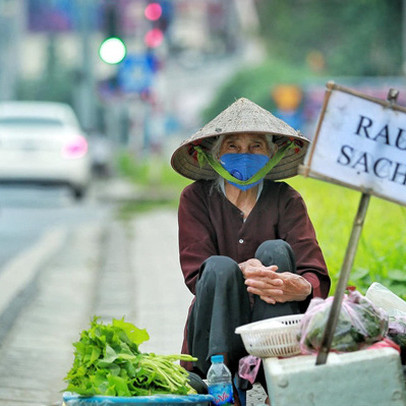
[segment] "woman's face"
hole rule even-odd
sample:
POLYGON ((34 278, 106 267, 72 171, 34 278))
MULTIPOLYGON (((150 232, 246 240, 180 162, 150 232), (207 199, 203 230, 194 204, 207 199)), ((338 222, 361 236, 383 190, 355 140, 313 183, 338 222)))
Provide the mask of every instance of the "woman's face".
POLYGON ((248 153, 255 154, 270 155, 269 147, 267 142, 265 136, 261 134, 232 134, 224 137, 220 150, 220 156, 224 154, 235 153, 248 153))

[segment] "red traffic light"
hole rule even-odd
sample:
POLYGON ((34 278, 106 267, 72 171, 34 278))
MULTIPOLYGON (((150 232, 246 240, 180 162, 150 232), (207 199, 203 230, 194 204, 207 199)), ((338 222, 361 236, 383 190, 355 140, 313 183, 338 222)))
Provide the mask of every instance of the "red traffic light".
POLYGON ((148 47, 153 48, 157 47, 163 42, 164 36, 163 31, 158 28, 154 28, 149 30, 146 34, 144 38, 145 43, 148 47))
POLYGON ((156 2, 154 2, 149 4, 148 4, 145 9, 144 14, 147 19, 151 21, 157 21, 162 15, 162 8, 160 4, 156 2))

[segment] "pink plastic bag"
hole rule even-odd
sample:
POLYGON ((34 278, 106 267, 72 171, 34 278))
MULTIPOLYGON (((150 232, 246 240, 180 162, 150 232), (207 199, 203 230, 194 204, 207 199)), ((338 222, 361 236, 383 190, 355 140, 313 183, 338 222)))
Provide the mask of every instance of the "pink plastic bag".
POLYGON ((252 384, 254 383, 261 363, 261 359, 251 355, 248 355, 248 356, 241 358, 239 362, 239 368, 238 373, 240 377, 247 380, 252 384))
MULTIPOLYGON (((371 301, 362 295, 357 291, 351 291, 343 297, 341 309, 331 347, 331 351, 338 352, 346 352, 358 350, 375 342, 382 340, 386 335, 388 328, 388 315, 384 310, 373 305, 371 301)), ((301 322, 300 339, 300 346, 302 354, 312 354, 317 353, 320 348, 325 328, 329 315, 332 303, 334 298, 330 297, 326 299, 316 298, 312 299, 308 308, 301 322)))

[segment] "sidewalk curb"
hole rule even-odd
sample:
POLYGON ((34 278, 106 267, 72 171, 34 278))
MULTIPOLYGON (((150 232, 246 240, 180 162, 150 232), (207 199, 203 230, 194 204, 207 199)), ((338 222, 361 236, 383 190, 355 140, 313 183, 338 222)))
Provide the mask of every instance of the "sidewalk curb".
POLYGON ((35 289, 36 281, 42 266, 61 248, 66 239, 68 234, 67 229, 63 227, 58 227, 46 232, 39 241, 8 262, 4 267, 0 269, 0 347, 3 340, 19 312, 31 297, 35 289))

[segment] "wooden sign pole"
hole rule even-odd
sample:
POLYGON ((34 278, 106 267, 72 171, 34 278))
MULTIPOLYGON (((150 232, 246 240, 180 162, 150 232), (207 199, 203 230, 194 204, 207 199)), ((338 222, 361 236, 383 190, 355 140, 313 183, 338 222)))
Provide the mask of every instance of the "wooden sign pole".
MULTIPOLYGON (((355 217, 352 230, 341 270, 329 316, 323 335, 321 346, 316 359, 316 365, 321 365, 326 363, 336 328, 346 287, 349 279, 350 272, 352 268, 358 244, 366 214, 370 198, 370 194, 366 193, 362 193, 357 213, 355 217)), ((399 93, 396 89, 390 89, 387 97, 391 104, 395 102, 399 93)))
POLYGON ((370 198, 370 194, 363 193, 360 200, 358 211, 354 220, 353 226, 346 252, 335 293, 332 305, 324 332, 321 346, 316 359, 316 365, 321 365, 326 363, 336 328, 345 290, 346 289, 350 273, 354 260, 367 209, 370 198))

